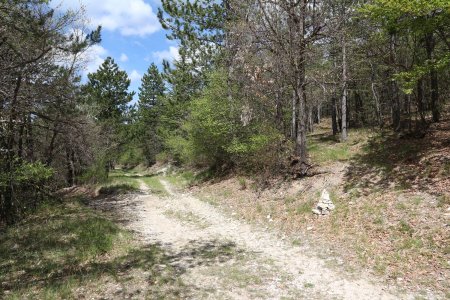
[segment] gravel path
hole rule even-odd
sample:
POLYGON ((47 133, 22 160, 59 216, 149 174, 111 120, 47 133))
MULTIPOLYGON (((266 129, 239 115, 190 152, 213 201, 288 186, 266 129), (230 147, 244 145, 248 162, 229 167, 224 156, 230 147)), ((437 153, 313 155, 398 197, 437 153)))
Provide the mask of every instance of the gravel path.
POLYGON ((224 213, 218 208, 200 200, 189 194, 178 192, 163 178, 159 179, 170 196, 155 196, 142 180, 138 179, 143 194, 129 197, 118 202, 117 206, 130 217, 128 226, 139 233, 146 243, 159 243, 169 253, 180 258, 173 262, 173 266, 183 269, 182 279, 190 289, 190 298, 195 299, 369 299, 414 299, 414 297, 396 293, 391 289, 362 276, 354 277, 344 276, 338 267, 329 267, 326 260, 310 254, 314 251, 306 246, 295 246, 287 240, 279 237, 273 232, 264 228, 257 228, 224 213))

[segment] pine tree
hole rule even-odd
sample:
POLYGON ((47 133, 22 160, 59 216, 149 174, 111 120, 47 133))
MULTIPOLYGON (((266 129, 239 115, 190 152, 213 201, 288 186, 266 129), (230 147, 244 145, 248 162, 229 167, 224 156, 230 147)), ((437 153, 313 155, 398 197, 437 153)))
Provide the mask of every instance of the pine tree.
POLYGON ((134 96, 134 92, 128 92, 130 81, 126 72, 121 70, 111 57, 108 57, 95 73, 88 74, 88 82, 86 86, 87 98, 88 102, 93 108, 93 116, 99 124, 101 128, 101 135, 103 138, 102 149, 97 153, 98 159, 104 163, 106 175, 114 165, 114 163, 123 149, 122 148, 126 144, 122 141, 126 140, 127 130, 126 126, 129 108, 128 104, 134 96))
POLYGON ((165 91, 164 81, 156 65, 153 62, 148 69, 146 74, 143 75, 141 87, 139 89, 139 110, 149 110, 155 107, 157 103, 157 99, 163 95, 165 91))
POLYGON ((161 141, 157 134, 157 128, 160 109, 159 101, 160 101, 165 92, 165 84, 163 78, 156 65, 153 62, 148 69, 146 74, 144 74, 139 92, 138 115, 139 120, 138 125, 139 138, 138 142, 142 149, 148 165, 151 165, 155 163, 155 156, 161 149, 161 141))
POLYGON ((121 70, 111 57, 108 57, 95 73, 88 74, 88 79, 89 81, 87 85, 88 101, 96 108, 94 114, 95 118, 100 122, 107 122, 120 123, 124 120, 124 115, 127 109, 127 104, 133 99, 134 92, 129 93, 128 89, 130 85, 130 80, 126 72, 121 70))

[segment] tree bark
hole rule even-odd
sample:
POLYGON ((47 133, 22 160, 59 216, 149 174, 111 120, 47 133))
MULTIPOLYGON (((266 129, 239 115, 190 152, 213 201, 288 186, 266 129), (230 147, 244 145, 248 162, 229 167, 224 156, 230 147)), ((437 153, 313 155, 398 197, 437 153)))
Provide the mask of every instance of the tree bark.
POLYGON ((297 99, 295 89, 292 94, 292 123, 291 134, 292 140, 296 141, 298 129, 297 123, 297 99))
POLYGON ((401 113, 400 100, 398 88, 396 82, 392 82, 391 85, 392 108, 392 121, 393 127, 395 131, 399 131, 401 128, 401 113))
POLYGON ((417 81, 417 108, 420 118, 422 125, 425 125, 426 121, 425 116, 424 97, 423 84, 423 80, 422 78, 417 81))
POLYGON ((306 121, 306 96, 303 84, 297 89, 297 93, 298 115, 298 125, 296 143, 295 152, 296 156, 300 159, 300 164, 307 164, 307 151, 306 138, 307 134, 306 121))
POLYGON ((337 109, 336 102, 337 102, 335 97, 332 97, 331 100, 331 113, 332 125, 333 135, 337 135, 339 133, 338 128, 337 113, 337 109))
POLYGON ((69 186, 74 186, 75 184, 75 174, 74 151, 70 147, 66 147, 66 154, 67 174, 67 182, 69 186))
MULTIPOLYGON (((300 16, 291 15, 292 22, 297 25, 293 28, 299 28, 295 39, 297 46, 295 50, 299 51, 295 55, 295 69, 296 84, 295 88, 298 111, 297 120, 298 120, 297 129, 297 135, 295 149, 295 155, 299 158, 300 168, 300 176, 306 175, 308 162, 307 157, 307 146, 306 142, 307 136, 306 120, 307 116, 306 107, 306 93, 305 89, 306 77, 306 68, 305 64, 306 58, 305 51, 306 53, 305 36, 305 21, 307 5, 307 0, 300 0, 300 16)), ((295 7, 292 8, 293 15, 295 10, 295 7)))
MULTIPOLYGON (((430 101, 432 113, 433 122, 439 122, 440 120, 439 94, 438 87, 438 79, 437 72, 433 66, 430 71, 430 90, 431 92, 430 97, 430 101)), ((426 36, 425 40, 427 53, 427 59, 431 61, 433 59, 433 55, 435 44, 433 33, 431 33, 426 36)))
MULTIPOLYGON (((393 127, 395 131, 399 131, 401 124, 401 110, 399 94, 397 83, 395 81, 391 81, 389 91, 391 102, 391 109, 392 121, 393 127)), ((389 56, 390 64, 392 65, 394 74, 397 70, 396 64, 395 45, 395 36, 391 34, 390 39, 389 52, 389 56)), ((392 73, 390 73, 388 77, 391 77, 392 73)))
POLYGON ((27 124, 27 137, 26 141, 27 147, 27 156, 30 161, 34 161, 34 147, 32 119, 31 114, 29 114, 26 120, 27 124))
POLYGON ((317 107, 317 116, 316 121, 317 119, 317 124, 320 124, 321 120, 321 104, 320 101, 317 107))
POLYGON ((347 99, 348 95, 347 84, 347 55, 346 50, 347 52, 345 39, 343 39, 342 51, 343 59, 342 79, 343 81, 343 92, 341 104, 341 139, 342 141, 346 141, 348 136, 347 131, 347 99))

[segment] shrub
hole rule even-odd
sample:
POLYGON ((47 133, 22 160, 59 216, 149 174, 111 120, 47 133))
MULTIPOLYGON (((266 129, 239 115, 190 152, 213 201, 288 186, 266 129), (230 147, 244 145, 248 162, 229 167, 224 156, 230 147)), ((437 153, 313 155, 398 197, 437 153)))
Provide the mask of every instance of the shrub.
POLYGON ((36 208, 39 203, 50 197, 51 186, 49 186, 50 180, 54 174, 54 170, 40 162, 26 162, 18 158, 14 158, 10 164, 6 164, 4 161, 0 161, 0 165, 7 171, 0 173, 0 215, 2 219, 6 220, 10 223, 19 218, 28 210, 36 208))

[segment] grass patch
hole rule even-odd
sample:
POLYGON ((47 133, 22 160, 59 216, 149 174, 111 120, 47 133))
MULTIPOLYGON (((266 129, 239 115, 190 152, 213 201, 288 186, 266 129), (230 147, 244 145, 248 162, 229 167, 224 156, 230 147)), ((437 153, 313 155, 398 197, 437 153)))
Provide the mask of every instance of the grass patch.
POLYGON ((201 229, 204 229, 210 226, 209 222, 208 222, 203 218, 191 212, 187 212, 171 210, 168 210, 164 212, 165 216, 176 219, 182 222, 190 224, 201 229))
POLYGON ((411 226, 411 225, 406 222, 407 221, 401 220, 399 224, 398 229, 401 233, 407 234, 411 236, 414 232, 414 230, 411 226))
POLYGON ((188 187, 188 182, 184 180, 181 176, 175 175, 167 175, 165 178, 171 185, 177 188, 185 188, 187 185, 188 187))
POLYGON ((220 278, 223 285, 230 288, 245 288, 251 286, 259 285, 263 284, 263 277, 265 277, 267 271, 262 269, 257 272, 248 268, 243 261, 227 266, 220 266, 211 268, 207 270, 207 274, 210 276, 212 275, 218 278, 220 278))
POLYGON ((450 205, 450 195, 441 195, 437 197, 438 204, 436 205, 439 207, 443 207, 449 205, 450 205))
POLYGON ((67 203, 42 206, 36 213, 15 226, 7 228, 0 236, 0 281, 1 285, 0 296, 7 299, 40 298, 46 299, 73 298, 73 289, 81 285, 85 279, 87 280, 99 270, 94 270, 83 275, 83 266, 92 263, 108 253, 126 251, 130 235, 112 222, 103 217, 92 212, 77 201, 67 203))
POLYGON ((294 203, 297 199, 298 198, 294 195, 295 196, 288 196, 283 199, 285 204, 286 205, 290 205, 294 203))
POLYGON ((301 246, 302 244, 301 240, 299 239, 293 239, 295 240, 291 240, 293 241, 291 242, 293 246, 301 246))
POLYGON ((113 184, 105 186, 102 186, 99 190, 99 194, 102 195, 122 194, 138 191, 139 189, 133 185, 132 185, 124 183, 122 184, 113 184))
POLYGON ((313 161, 320 164, 325 164, 337 161, 347 161, 357 154, 361 152, 361 145, 365 143, 370 133, 368 129, 360 129, 356 130, 350 130, 347 142, 340 142, 337 136, 330 135, 322 132, 310 135, 308 143, 308 151, 313 161))
MULTIPOLYGON (((143 246, 134 242, 131 234, 97 212, 74 200, 57 205, 42 206, 38 211, 13 227, 8 228, 0 234, 0 299, 79 299, 82 294, 97 299, 128 299, 132 298, 157 299, 172 299, 189 298, 189 291, 180 278, 182 270, 173 266, 175 258, 167 253, 158 245, 154 244, 143 246)), ((198 247, 193 250, 189 248, 187 253, 198 253, 199 257, 204 251, 198 247)))
POLYGON ((213 206, 218 206, 220 203, 218 199, 212 195, 206 194, 198 194, 197 197, 200 200, 213 206))
POLYGON ((417 206, 418 205, 419 205, 423 202, 423 198, 420 196, 414 196, 412 199, 413 204, 417 206))
POLYGON ((148 177, 143 177, 141 178, 144 182, 150 189, 152 193, 158 194, 164 196, 168 196, 169 194, 167 190, 165 189, 163 185, 160 181, 158 176, 150 176, 148 177))
POLYGON ((228 280, 233 281, 231 282, 237 283, 237 287, 244 288, 251 285, 258 285, 262 284, 262 281, 261 277, 257 274, 253 274, 247 270, 243 269, 238 266, 234 266, 230 268, 229 268, 225 274, 228 280))
POLYGON ((313 161, 320 163, 324 163, 336 161, 343 161, 347 160, 351 157, 349 144, 342 143, 338 143, 330 147, 324 147, 320 144, 311 142, 308 148, 308 150, 311 156, 313 161))
POLYGON ((240 186, 240 189, 243 190, 247 189, 247 182, 245 178, 243 177, 238 177, 238 182, 240 186))
POLYGON ((139 190, 139 184, 135 178, 131 176, 127 175, 128 173, 122 170, 114 170, 110 172, 107 182, 100 185, 99 194, 103 195, 107 195, 124 193, 135 192, 139 190))
POLYGON ((401 242, 400 249, 419 249, 423 247, 423 243, 421 239, 413 238, 408 237, 401 242))
POLYGON ((297 215, 301 215, 310 214, 312 210, 314 204, 313 200, 309 200, 309 201, 304 202, 297 206, 296 210, 295 211, 297 215))

